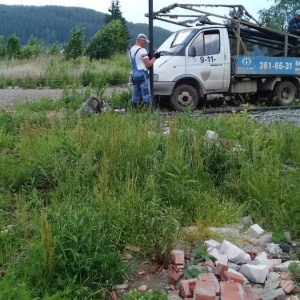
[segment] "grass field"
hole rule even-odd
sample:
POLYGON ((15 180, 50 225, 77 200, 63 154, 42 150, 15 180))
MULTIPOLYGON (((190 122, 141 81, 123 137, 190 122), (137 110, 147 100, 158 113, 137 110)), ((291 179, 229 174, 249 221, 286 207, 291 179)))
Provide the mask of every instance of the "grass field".
MULTIPOLYGON (((243 112, 229 116, 194 118, 189 112, 180 114, 173 118, 163 117, 156 113, 133 113, 119 114, 112 111, 90 117, 79 115, 76 111, 90 91, 90 84, 83 95, 72 92, 67 93, 58 101, 46 99, 39 102, 19 105, 10 111, 0 110, 0 269, 6 272, 0 279, 0 300, 52 299, 108 299, 108 292, 114 284, 123 282, 126 267, 121 260, 125 246, 139 247, 141 257, 155 257, 157 261, 168 262, 169 252, 177 240, 184 238, 181 229, 186 226, 195 225, 200 229, 199 239, 207 238, 207 227, 236 223, 242 216, 249 215, 266 230, 280 231, 289 230, 295 240, 300 237, 299 187, 300 173, 300 129, 293 125, 276 124, 270 125, 259 124, 243 112), (205 137, 206 130, 212 130, 218 133, 223 142, 219 143, 209 142, 205 137), (168 134, 163 131, 167 125, 170 130, 168 134)), ((110 103, 128 103, 130 95, 125 93, 112 96, 110 103)))

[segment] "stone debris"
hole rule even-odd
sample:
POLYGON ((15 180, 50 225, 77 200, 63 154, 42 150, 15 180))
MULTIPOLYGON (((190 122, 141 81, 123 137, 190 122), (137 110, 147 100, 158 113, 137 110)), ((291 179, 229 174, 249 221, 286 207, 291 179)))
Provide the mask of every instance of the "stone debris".
POLYGON ((144 285, 139 286, 137 290, 137 291, 141 292, 145 292, 148 288, 148 286, 144 284, 144 285))
POLYGON ((241 249, 233 244, 226 240, 224 240, 221 245, 219 251, 220 254, 226 254, 229 261, 230 261, 237 264, 241 264, 251 262, 251 259, 250 254, 249 254, 245 252, 241 249))
POLYGON ((261 283, 261 284, 265 282, 267 275, 269 271, 269 267, 266 265, 256 265, 249 263, 242 265, 240 272, 247 278, 251 281, 257 283, 261 283))
POLYGON ((215 132, 211 130, 206 130, 205 137, 206 141, 208 146, 213 145, 221 146, 228 150, 230 150, 233 152, 240 152, 245 150, 239 145, 235 145, 232 141, 225 139, 220 139, 218 133, 215 132))
POLYGON ((264 230, 257 224, 253 224, 255 225, 251 225, 247 232, 247 234, 248 234, 256 238, 259 238, 264 232, 264 230))
MULTIPOLYGON (((267 233, 257 224, 252 224, 251 218, 245 218, 244 222, 249 228, 243 233, 238 233, 239 238, 249 236, 260 242, 255 245, 248 241, 243 246, 239 247, 225 238, 221 242, 213 239, 208 239, 203 243, 208 250, 204 261, 197 263, 193 263, 196 258, 196 252, 189 253, 180 249, 173 249, 171 252, 171 266, 172 271, 169 279, 167 291, 168 296, 168 300, 186 300, 190 299, 197 300, 277 300, 282 299, 299 300, 298 296, 300 291, 292 279, 292 275, 287 267, 293 262, 298 263, 300 268, 300 261, 289 260, 286 254, 282 250, 280 245, 272 243, 272 233, 267 233), (193 279, 186 275, 192 270, 193 279)), ((213 228, 214 232, 219 232, 223 236, 224 232, 230 233, 232 228, 213 228)), ((144 269, 138 271, 144 274, 144 269)), ((156 266, 156 273, 160 266, 156 266)), ((233 230, 234 236, 238 235, 233 230)), ((248 239, 241 239, 245 242, 248 239)))
POLYGON ((113 287, 114 290, 124 290, 128 289, 129 285, 128 287, 128 284, 124 284, 126 283, 122 284, 118 284, 113 287))

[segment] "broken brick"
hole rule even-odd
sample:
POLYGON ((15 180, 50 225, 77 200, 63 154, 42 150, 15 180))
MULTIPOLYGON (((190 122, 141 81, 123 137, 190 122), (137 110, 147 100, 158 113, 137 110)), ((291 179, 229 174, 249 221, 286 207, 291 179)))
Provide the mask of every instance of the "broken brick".
POLYGON ((288 294, 294 289, 294 285, 292 281, 290 280, 281 280, 280 285, 280 287, 284 290, 286 294, 288 294))
POLYGON ((220 277, 222 277, 222 276, 224 272, 224 271, 228 271, 228 267, 227 266, 220 263, 219 262, 216 266, 215 271, 214 269, 214 274, 220 277))
POLYGON ((247 296, 240 283, 225 281, 227 282, 221 282, 221 299, 224 300, 244 300, 247 296))
POLYGON ((182 298, 183 297, 192 297, 194 288, 197 281, 197 279, 188 279, 184 280, 181 280, 181 284, 180 289, 182 298))
POLYGON ((184 251, 180 250, 172 250, 171 253, 172 257, 172 261, 174 264, 181 265, 185 265, 185 258, 184 251))
POLYGON ((210 282, 198 280, 196 283, 196 285, 194 291, 194 300, 215 300, 216 298, 215 286, 213 282, 210 282))
MULTIPOLYGON (((201 273, 203 274, 199 274, 198 277, 199 280, 204 282, 208 285, 214 286, 215 290, 215 295, 220 295, 220 286, 219 282, 213 273, 201 273)), ((196 288, 198 283, 199 282, 196 282, 196 288)))
POLYGON ((171 277, 169 279, 169 283, 175 285, 180 279, 183 275, 185 273, 181 272, 172 272, 171 277))
POLYGON ((245 280, 242 276, 239 276, 239 275, 232 272, 226 271, 224 271, 223 274, 223 276, 221 277, 223 281, 233 281, 241 284, 242 285, 244 284, 245 280))

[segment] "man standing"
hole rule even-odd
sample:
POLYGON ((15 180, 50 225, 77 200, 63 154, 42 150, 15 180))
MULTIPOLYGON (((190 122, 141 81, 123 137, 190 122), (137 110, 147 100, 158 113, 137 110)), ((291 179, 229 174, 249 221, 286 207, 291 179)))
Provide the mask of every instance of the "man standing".
POLYGON ((135 45, 130 49, 129 57, 131 62, 132 70, 131 76, 133 85, 133 92, 131 102, 133 108, 137 108, 138 103, 141 97, 145 106, 149 106, 151 99, 150 83, 148 71, 148 68, 152 66, 156 60, 160 57, 160 53, 155 53, 154 57, 150 59, 147 52, 145 48, 146 43, 150 43, 146 35, 140 32, 137 37, 135 45))
POLYGON ((288 26, 288 33, 294 34, 295 35, 299 35, 300 37, 300 9, 297 9, 295 13, 295 17, 294 17, 289 21, 288 26))

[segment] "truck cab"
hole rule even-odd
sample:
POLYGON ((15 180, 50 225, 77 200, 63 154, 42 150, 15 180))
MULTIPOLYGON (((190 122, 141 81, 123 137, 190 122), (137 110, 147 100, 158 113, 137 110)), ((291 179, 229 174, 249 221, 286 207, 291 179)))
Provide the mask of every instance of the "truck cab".
POLYGON ((176 110, 182 110, 189 105, 196 107, 203 96, 207 94, 228 92, 230 84, 231 60, 228 32, 224 26, 216 25, 204 25, 183 29, 173 33, 157 50, 161 53, 161 57, 154 63, 154 95, 169 96, 172 107, 176 110))
POLYGON ((174 32, 157 50, 162 55, 153 65, 153 94, 155 98, 167 97, 173 109, 182 111, 187 107, 195 108, 200 103, 206 101, 208 94, 220 94, 240 99, 253 98, 257 100, 263 98, 266 102, 283 106, 291 106, 296 99, 300 97, 300 37, 278 30, 261 26, 246 10, 242 5, 223 5, 231 9, 230 16, 218 15, 214 12, 204 11, 198 8, 203 6, 207 7, 224 6, 211 4, 183 4, 175 3, 153 13, 153 19, 164 21, 185 27, 184 29, 174 32), (264 47, 264 53, 257 56, 251 54, 251 45, 257 47, 264 47), (194 15, 178 14, 172 14, 173 9, 190 10, 194 15), (222 23, 211 18, 222 20, 222 23))

